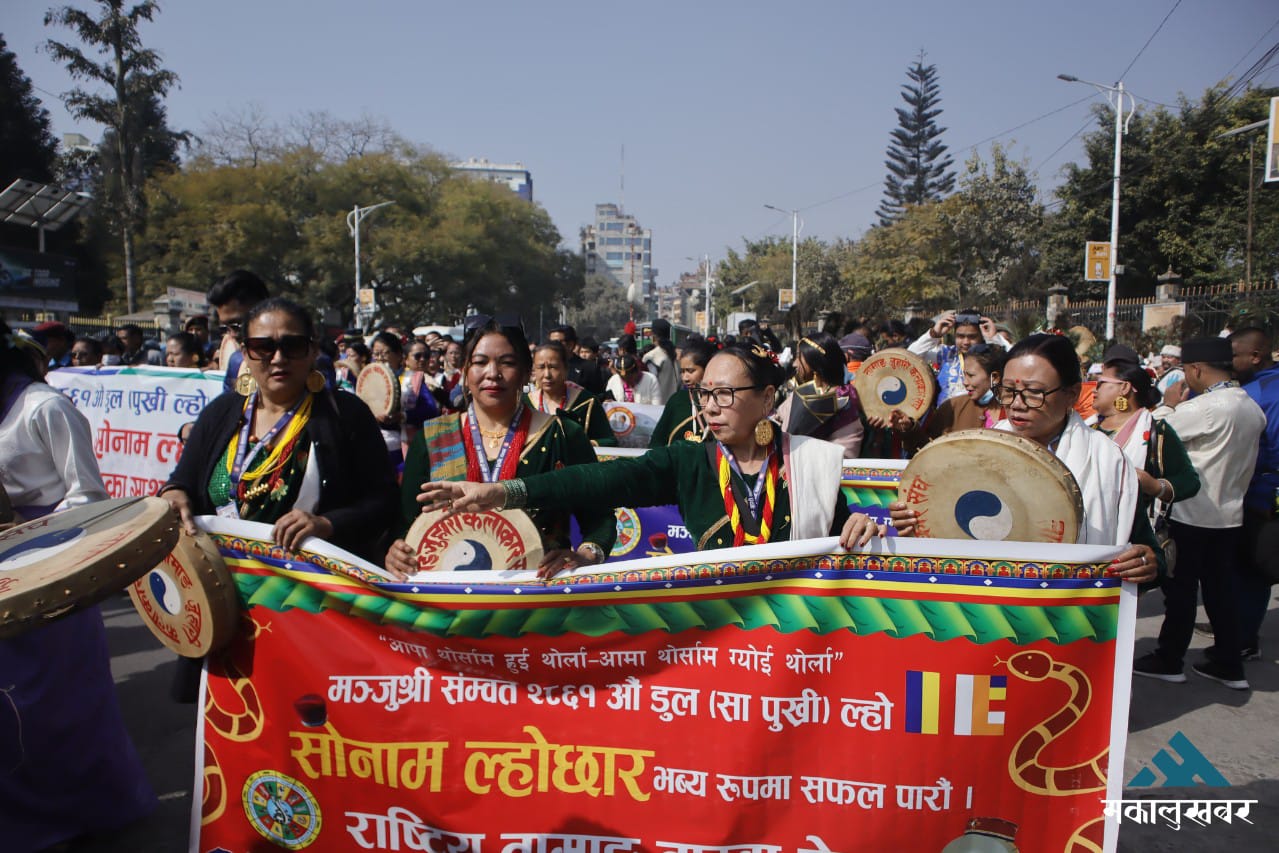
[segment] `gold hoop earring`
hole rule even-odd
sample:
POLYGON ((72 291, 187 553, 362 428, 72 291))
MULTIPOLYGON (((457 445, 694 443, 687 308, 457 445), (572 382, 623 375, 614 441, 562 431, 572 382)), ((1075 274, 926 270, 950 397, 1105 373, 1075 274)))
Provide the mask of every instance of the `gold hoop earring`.
POLYGON ((308 391, 314 394, 318 393, 324 390, 327 384, 324 374, 318 370, 312 370, 308 375, 306 382, 306 387, 308 391))
POLYGON ((773 424, 767 417, 757 423, 754 432, 754 438, 757 445, 761 446, 768 446, 773 442, 775 434, 773 424))
POLYGON ((1127 397, 1121 396, 1114 401, 1114 407, 1116 411, 1121 413, 1129 411, 1130 406, 1127 397))

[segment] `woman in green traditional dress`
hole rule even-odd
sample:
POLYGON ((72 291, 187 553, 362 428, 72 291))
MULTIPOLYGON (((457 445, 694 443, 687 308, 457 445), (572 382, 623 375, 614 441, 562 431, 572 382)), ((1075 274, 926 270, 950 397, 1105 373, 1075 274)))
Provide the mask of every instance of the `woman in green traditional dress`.
POLYGON ((532 375, 534 388, 528 396, 528 402, 537 411, 568 417, 582 426, 592 444, 599 446, 617 446, 617 440, 610 427, 602 400, 579 385, 568 380, 568 357, 564 345, 553 341, 541 345, 534 351, 532 375))
MULTIPOLYGON (((596 455, 582 427, 573 420, 538 411, 525 403, 522 391, 532 372, 532 357, 521 325, 480 317, 471 320, 465 346, 462 378, 469 402, 464 413, 445 415, 426 422, 410 447, 402 482, 400 532, 402 537, 422 509, 415 498, 429 480, 462 484, 492 484, 500 490, 500 483, 524 476, 596 462, 596 455)), ((616 535, 616 522, 610 503, 584 504, 574 512, 584 541, 575 549, 570 549, 568 508, 530 507, 529 515, 542 534, 545 556, 539 569, 551 571, 602 562, 611 549, 616 535)), ((417 572, 414 551, 401 537, 386 551, 385 566, 403 577, 417 572)))
MULTIPOLYGON (((643 456, 494 483, 432 482, 424 485, 416 500, 427 508, 461 511, 535 506, 543 510, 588 507, 678 505, 686 527, 700 550, 839 534, 843 546, 865 543, 875 532, 873 524, 854 525, 840 490, 843 450, 837 445, 808 437, 779 434, 768 419, 782 376, 772 354, 758 345, 749 348, 734 345, 712 358, 696 390, 712 439, 699 444, 681 442, 650 450, 643 456)), ((555 571, 542 568, 543 577, 555 571)))
POLYGON ((680 374, 682 386, 667 402, 650 438, 649 448, 665 446, 680 441, 701 442, 707 434, 701 411, 695 400, 695 389, 700 383, 706 367, 718 349, 703 338, 692 338, 685 342, 679 356, 680 374))
POLYGON ((213 514, 272 524, 275 543, 295 550, 306 537, 313 535, 373 560, 385 549, 388 520, 396 510, 394 478, 378 426, 367 406, 353 394, 327 391, 323 375, 313 367, 318 350, 311 316, 300 306, 286 299, 271 299, 257 304, 247 315, 242 346, 256 388, 246 396, 230 391, 214 399, 198 416, 175 469, 160 494, 176 508, 188 532, 195 534, 193 515, 213 514))

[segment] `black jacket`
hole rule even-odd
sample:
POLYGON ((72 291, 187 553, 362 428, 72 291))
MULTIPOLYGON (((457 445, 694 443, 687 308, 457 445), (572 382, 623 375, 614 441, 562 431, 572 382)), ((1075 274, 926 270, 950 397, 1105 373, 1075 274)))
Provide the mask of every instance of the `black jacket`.
POLYGON ((594 394, 599 395, 604 394, 606 381, 597 361, 581 359, 577 354, 570 354, 567 369, 567 378, 594 394))
MULTIPOLYGON (((323 392, 316 397, 305 433, 314 444, 321 481, 320 498, 315 511, 333 524, 332 543, 380 565, 385 554, 389 531, 398 514, 398 490, 381 433, 368 407, 356 396, 343 391, 323 392)), ((245 398, 235 392, 218 395, 200 414, 166 487, 180 488, 187 493, 195 514, 213 514, 216 510, 207 492, 214 469, 240 424, 245 398)))

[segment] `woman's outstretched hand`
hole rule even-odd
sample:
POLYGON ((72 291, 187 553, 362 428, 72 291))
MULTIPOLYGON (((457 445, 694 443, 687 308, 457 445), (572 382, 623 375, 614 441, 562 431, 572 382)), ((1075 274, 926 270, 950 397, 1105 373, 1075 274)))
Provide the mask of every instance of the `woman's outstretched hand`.
POLYGON ((423 484, 417 499, 424 512, 444 510, 448 516, 461 512, 475 512, 500 509, 505 501, 505 491, 500 483, 475 483, 467 481, 433 481, 423 484))

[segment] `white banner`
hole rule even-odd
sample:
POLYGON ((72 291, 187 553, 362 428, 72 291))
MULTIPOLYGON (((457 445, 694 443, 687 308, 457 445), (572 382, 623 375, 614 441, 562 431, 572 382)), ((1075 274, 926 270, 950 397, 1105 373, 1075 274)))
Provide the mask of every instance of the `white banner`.
POLYGON ((611 402, 604 403, 610 426, 618 440, 620 447, 637 448, 647 448, 654 429, 663 412, 664 406, 611 402))
POLYGON ((222 393, 223 373, 178 368, 140 367, 60 368, 47 374, 47 382, 67 395, 90 422, 94 437, 94 450, 110 497, 154 495, 168 479, 183 449, 178 436, 183 425, 193 422, 209 401, 222 393))

